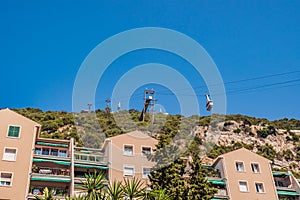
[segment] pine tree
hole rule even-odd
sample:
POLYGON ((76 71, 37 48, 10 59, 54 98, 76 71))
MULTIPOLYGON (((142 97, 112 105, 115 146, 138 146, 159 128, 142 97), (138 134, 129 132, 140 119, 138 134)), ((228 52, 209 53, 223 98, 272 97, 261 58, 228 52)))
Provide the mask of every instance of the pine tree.
POLYGON ((217 189, 213 187, 212 187, 211 183, 208 182, 206 178, 206 171, 202 165, 199 155, 200 154, 194 153, 192 157, 192 162, 190 162, 190 165, 191 169, 189 173, 189 193, 188 195, 190 200, 208 200, 212 198, 217 191, 217 189))

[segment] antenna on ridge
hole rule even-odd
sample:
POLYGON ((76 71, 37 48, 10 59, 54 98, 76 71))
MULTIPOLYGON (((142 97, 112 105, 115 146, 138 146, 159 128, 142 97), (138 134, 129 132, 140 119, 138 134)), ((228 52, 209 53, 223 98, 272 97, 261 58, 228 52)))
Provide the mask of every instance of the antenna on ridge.
POLYGON ((86 104, 88 105, 88 113, 91 113, 91 109, 92 105, 91 103, 86 104))
POLYGON ((121 106, 121 104, 119 100, 117 107, 118 112, 120 112, 121 106))
POLYGON ((106 101, 106 105, 105 109, 107 114, 109 114, 111 111, 110 104, 111 100, 108 98, 106 98, 105 103, 106 101))

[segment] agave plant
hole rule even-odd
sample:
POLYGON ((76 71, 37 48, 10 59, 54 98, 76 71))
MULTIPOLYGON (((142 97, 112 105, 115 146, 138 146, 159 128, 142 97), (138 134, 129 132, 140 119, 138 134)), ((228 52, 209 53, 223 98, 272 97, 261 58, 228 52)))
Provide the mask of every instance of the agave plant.
POLYGON ((107 191, 107 198, 110 200, 118 200, 123 199, 124 195, 124 193, 121 182, 115 180, 110 184, 109 185, 107 191))
POLYGON ((46 187, 45 187, 43 191, 43 197, 35 196, 36 200, 55 200, 55 198, 53 196, 53 190, 48 191, 50 190, 46 187))
POLYGON ((97 174, 96 171, 92 174, 85 174, 85 181, 81 183, 83 183, 83 184, 80 189, 84 193, 86 193, 85 200, 104 200, 105 198, 104 190, 107 186, 107 182, 105 174, 101 173, 97 174))
POLYGON ((124 185, 122 185, 122 188, 124 192, 124 196, 125 198, 130 200, 137 199, 141 199, 143 195, 143 191, 145 190, 141 181, 141 180, 134 178, 130 180, 128 179, 124 179, 124 185))

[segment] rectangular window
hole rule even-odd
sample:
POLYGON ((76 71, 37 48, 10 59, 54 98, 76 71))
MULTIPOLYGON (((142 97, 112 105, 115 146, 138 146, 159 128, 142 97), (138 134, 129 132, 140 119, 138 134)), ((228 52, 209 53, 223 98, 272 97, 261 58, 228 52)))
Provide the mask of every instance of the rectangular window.
POLYGON ((248 189, 247 182, 243 181, 239 181, 239 188, 241 192, 248 192, 248 189))
POLYGON ((134 175, 134 167, 131 167, 128 166, 124 167, 124 171, 123 169, 124 172, 124 176, 129 177, 133 177, 134 175))
POLYGON ((9 126, 8 133, 8 137, 19 138, 20 132, 20 127, 18 126, 9 126))
POLYGON ((16 149, 13 149, 5 148, 3 156, 3 160, 10 161, 16 161, 16 149))
POLYGON ((236 170, 239 172, 244 172, 244 163, 242 162, 236 162, 236 170))
POLYGON ((79 160, 80 159, 80 155, 76 154, 73 156, 75 156, 75 160, 79 160))
POLYGON ((48 148, 43 148, 42 151, 42 155, 49 155, 50 151, 50 149, 48 148))
POLYGON ((10 173, 0 172, 0 186, 11 186, 12 184, 12 173, 10 173))
POLYGON ((142 154, 143 156, 147 156, 147 155, 151 154, 151 147, 142 147, 142 154))
POLYGON ((35 154, 40 155, 41 155, 41 148, 35 148, 35 154))
POLYGON ((51 155, 54 156, 58 156, 58 149, 51 149, 51 155))
POLYGON ((67 151, 65 150, 59 150, 58 156, 61 157, 67 157, 67 151))
POLYGON ((150 174, 151 169, 149 168, 143 168, 143 173, 142 177, 144 178, 148 178, 148 177, 150 174))
POLYGON ((95 157, 93 156, 89 156, 89 161, 93 161, 94 162, 95 161, 95 157))
POLYGON ((81 155, 81 159, 79 160, 87 160, 87 156, 85 155, 81 155))
POLYGON ((259 164, 255 163, 251 163, 252 172, 256 173, 260 173, 260 171, 259 164))
POLYGON ((256 192, 260 193, 264 193, 264 188, 263 183, 255 183, 256 192))
POLYGON ((126 145, 124 146, 124 150, 123 154, 129 156, 133 156, 133 146, 126 145))

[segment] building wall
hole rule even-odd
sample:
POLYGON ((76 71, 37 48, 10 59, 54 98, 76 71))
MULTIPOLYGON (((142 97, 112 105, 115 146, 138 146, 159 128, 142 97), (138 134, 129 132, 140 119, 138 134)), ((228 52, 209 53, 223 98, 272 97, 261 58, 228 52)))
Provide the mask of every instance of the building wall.
POLYGON ((243 199, 263 200, 270 199, 274 200, 278 199, 275 187, 273 180, 272 172, 270 166, 269 160, 266 159, 258 155, 247 150, 242 148, 238 150, 225 154, 220 157, 224 158, 221 161, 224 165, 226 171, 227 179, 227 187, 230 194, 230 199, 236 200, 243 199), (241 192, 239 186, 239 181, 247 182, 248 191, 244 192, 241 192), (236 169, 236 162, 242 162, 244 165, 244 171, 239 173, 236 169), (265 191, 261 193, 257 193, 255 183, 262 183, 265 191), (259 164, 259 169, 260 169, 258 173, 254 173, 251 167, 251 163, 259 164))
POLYGON ((110 179, 113 180, 121 181, 125 178, 134 178, 129 176, 124 176, 124 167, 134 167, 134 177, 143 180, 145 184, 148 182, 148 178, 143 178, 143 168, 151 168, 155 163, 148 161, 147 157, 142 154, 142 147, 150 147, 152 151, 157 143, 157 140, 153 138, 138 131, 134 131, 129 133, 109 138, 104 145, 105 152, 111 152, 111 155, 107 154, 109 158, 110 168, 110 179), (133 155, 124 155, 124 146, 133 146, 133 155), (108 143, 111 142, 111 145, 108 143))
POLYGON ((23 200, 27 195, 27 191, 29 187, 29 174, 31 169, 32 163, 34 140, 38 130, 36 126, 41 127, 38 124, 8 109, 3 109, 5 110, 0 110, 0 172, 11 172, 13 173, 11 186, 0 186, 0 199, 23 200), (3 161, 4 147, 17 148, 16 155, 16 161, 3 161), (7 136, 8 132, 8 126, 11 125, 20 126, 20 138, 10 138, 7 136))

